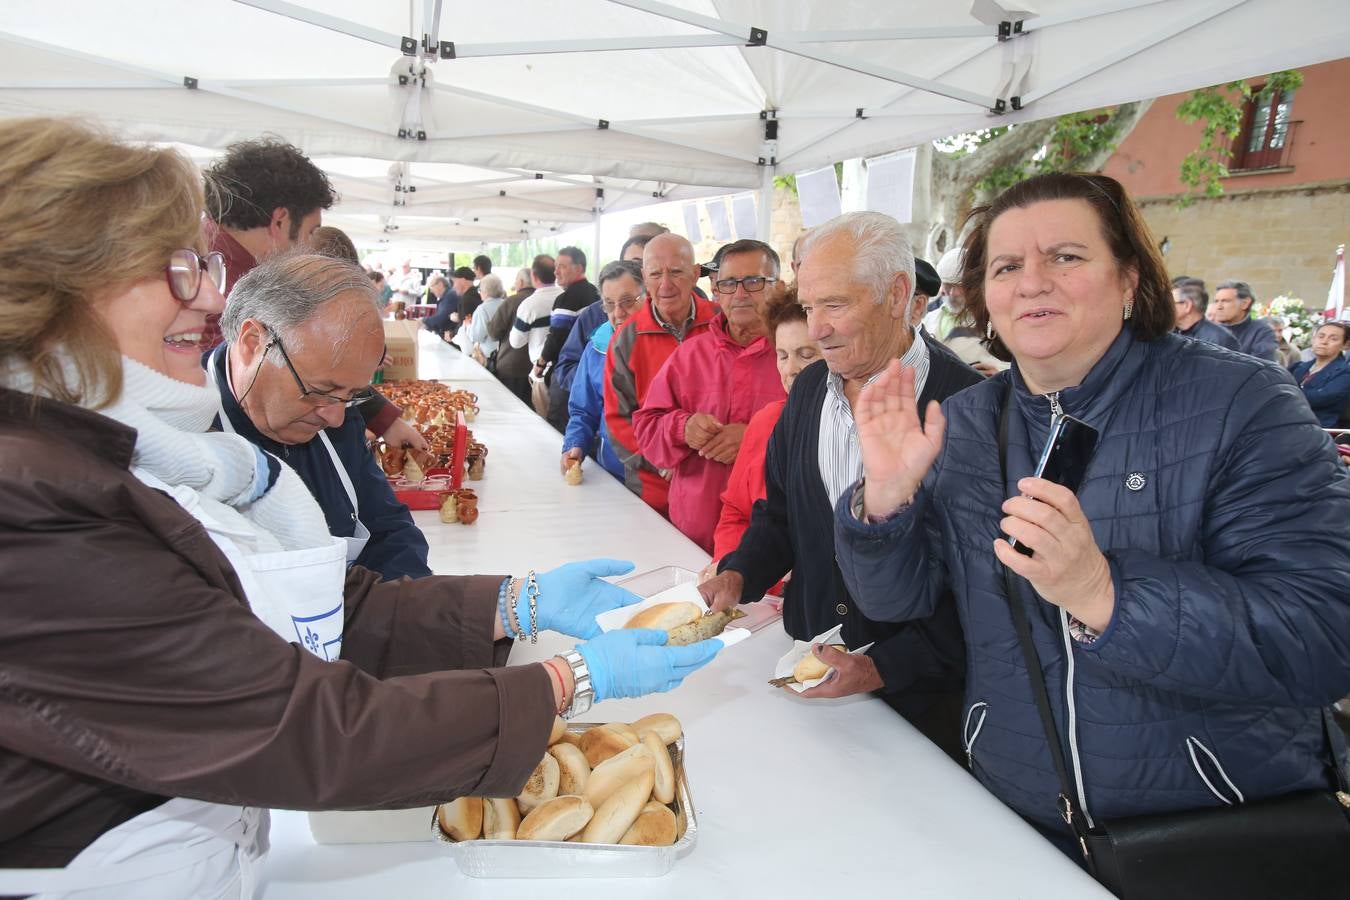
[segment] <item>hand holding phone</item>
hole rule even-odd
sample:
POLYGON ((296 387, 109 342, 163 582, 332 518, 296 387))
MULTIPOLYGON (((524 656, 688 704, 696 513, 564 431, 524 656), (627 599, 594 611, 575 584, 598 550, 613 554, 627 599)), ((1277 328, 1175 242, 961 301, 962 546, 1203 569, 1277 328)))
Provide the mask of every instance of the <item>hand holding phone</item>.
MULTIPOLYGON (((1093 427, 1071 416, 1061 415, 1054 421, 1034 473, 1035 477, 1054 482, 1076 493, 1082 482, 1098 442, 1099 434, 1093 427)), ((1034 555, 1032 550, 1010 538, 1009 543, 1014 549, 1028 557, 1034 555)))

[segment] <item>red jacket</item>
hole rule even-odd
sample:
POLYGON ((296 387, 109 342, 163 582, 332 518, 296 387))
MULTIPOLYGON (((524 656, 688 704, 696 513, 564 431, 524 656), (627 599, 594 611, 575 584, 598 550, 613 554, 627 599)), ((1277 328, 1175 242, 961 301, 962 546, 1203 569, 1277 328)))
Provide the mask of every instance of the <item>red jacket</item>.
MULTIPOLYGON (((749 526, 754 503, 766 497, 765 465, 768 443, 787 401, 781 400, 770 403, 755 413, 750 420, 726 486, 720 497, 722 505, 714 536, 713 560, 717 561, 737 548, 744 533, 749 526)), ((784 582, 780 581, 768 592, 780 597, 784 582)))
POLYGON ((686 340, 669 358, 650 384, 644 400, 632 419, 641 454, 653 465, 672 471, 669 492, 670 522, 707 552, 713 550, 713 536, 721 509, 720 497, 732 467, 702 456, 685 443, 685 425, 694 413, 705 413, 725 424, 747 424, 754 413, 767 404, 785 398, 771 345, 761 337, 742 347, 728 333, 725 315, 717 314, 704 334, 686 340))
MULTIPOLYGON (((667 515, 668 484, 658 471, 659 467, 646 460, 639 450, 632 419, 634 413, 644 401, 649 387, 664 363, 680 345, 681 339, 663 328, 652 311, 652 302, 648 299, 612 339, 606 358, 604 384, 605 417, 616 455, 624 465, 626 486, 663 515, 667 515)), ((691 295, 694 306, 693 321, 688 324, 682 337, 686 340, 705 331, 718 311, 716 304, 691 295)))

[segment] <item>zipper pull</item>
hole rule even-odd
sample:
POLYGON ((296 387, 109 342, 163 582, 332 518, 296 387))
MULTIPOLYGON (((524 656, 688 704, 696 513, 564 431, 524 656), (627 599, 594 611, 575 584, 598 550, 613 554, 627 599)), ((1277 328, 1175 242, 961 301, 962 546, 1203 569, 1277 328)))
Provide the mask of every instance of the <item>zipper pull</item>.
POLYGON ((1059 401, 1059 391, 1054 391, 1045 395, 1050 405, 1051 411, 1051 419, 1050 423, 1052 428, 1064 414, 1062 407, 1059 401))

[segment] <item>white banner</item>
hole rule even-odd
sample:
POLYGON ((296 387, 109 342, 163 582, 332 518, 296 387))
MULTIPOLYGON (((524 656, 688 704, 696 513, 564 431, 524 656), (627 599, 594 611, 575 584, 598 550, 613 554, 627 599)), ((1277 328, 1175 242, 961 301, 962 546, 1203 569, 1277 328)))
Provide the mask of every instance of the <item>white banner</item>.
POLYGON ((822 168, 796 174, 796 180, 803 227, 811 228, 842 214, 839 186, 833 165, 822 168))
POLYGON ((916 151, 912 148, 898 153, 867 160, 867 209, 888 214, 903 224, 911 222, 912 216, 916 151))
POLYGON ((720 242, 728 242, 731 238, 731 232, 726 201, 723 197, 706 201, 706 207, 714 238, 720 242))
POLYGON ((1337 248, 1337 259, 1333 271, 1333 275, 1325 308, 1331 319, 1339 321, 1343 318, 1344 309, 1345 275, 1344 244, 1337 248))
POLYGON ((758 226, 756 200, 754 194, 743 194, 732 197, 732 204, 733 218, 738 239, 757 238, 758 226))
POLYGON ((702 238, 699 217, 698 206, 697 202, 688 202, 683 205, 682 210, 687 239, 693 244, 701 243, 702 238))

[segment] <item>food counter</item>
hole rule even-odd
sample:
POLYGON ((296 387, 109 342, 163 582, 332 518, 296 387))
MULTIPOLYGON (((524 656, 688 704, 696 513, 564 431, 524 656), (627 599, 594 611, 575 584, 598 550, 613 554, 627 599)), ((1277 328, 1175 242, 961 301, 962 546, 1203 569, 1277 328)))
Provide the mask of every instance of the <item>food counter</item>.
MULTIPOLYGON (((882 702, 870 697, 812 702, 767 686, 777 660, 793 642, 772 625, 725 652, 672 693, 598 704, 584 717, 589 721, 631 721, 652 712, 670 711, 684 723, 687 779, 698 820, 697 842, 667 875, 658 878, 549 881, 473 879, 460 873, 444 844, 430 842, 319 846, 313 842, 305 813, 276 811, 261 895, 269 900, 532 898, 544 896, 679 898, 883 895, 905 898, 1104 898, 1110 896, 882 702)), ((434 511, 413 513, 430 541, 432 570, 442 573, 521 573, 595 555, 633 559, 639 572, 672 564, 697 571, 707 555, 589 460, 582 486, 567 486, 558 471, 561 437, 485 371, 457 351, 424 334, 419 363, 423 376, 447 378, 479 395, 480 413, 472 428, 490 450, 485 480, 477 482, 481 516, 474 526, 442 525, 434 511)), ((544 659, 573 643, 557 635, 545 635, 537 646, 517 645, 512 664, 544 659)))

